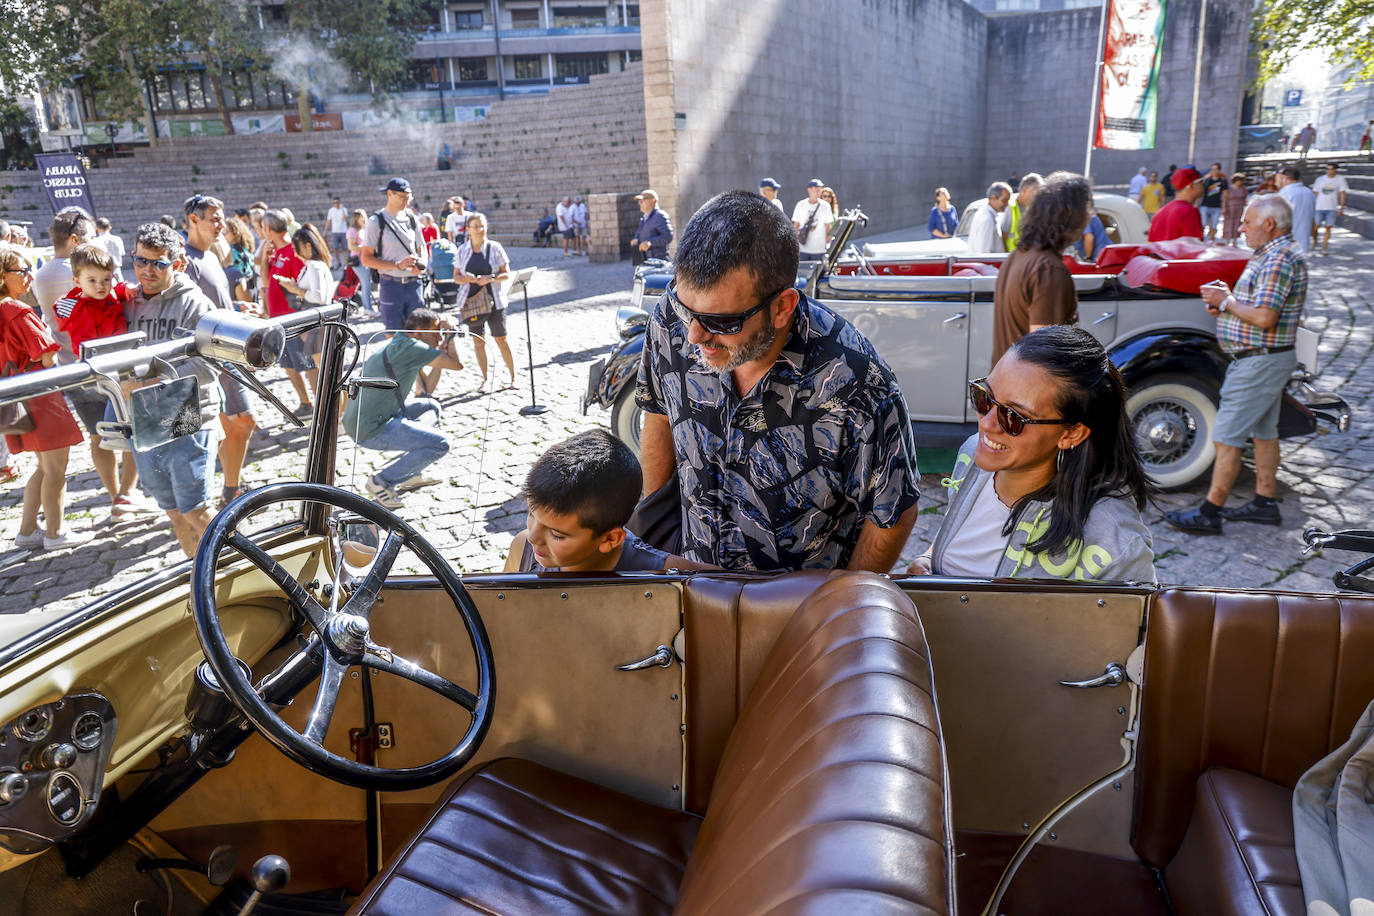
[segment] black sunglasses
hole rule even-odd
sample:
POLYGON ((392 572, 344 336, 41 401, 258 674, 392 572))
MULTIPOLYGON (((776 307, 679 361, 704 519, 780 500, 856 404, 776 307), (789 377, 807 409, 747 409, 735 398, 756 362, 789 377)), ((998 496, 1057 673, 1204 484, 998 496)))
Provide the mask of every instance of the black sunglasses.
POLYGON ((151 267, 161 271, 165 271, 172 266, 173 262, 165 259, 152 259, 141 256, 134 256, 133 260, 136 266, 145 267, 151 267))
POLYGON ((1029 419, 1014 409, 997 401, 986 386, 987 379, 969 380, 969 398, 974 409, 980 416, 985 415, 995 407, 997 412, 996 417, 1002 430, 1012 437, 1018 436, 1026 425, 1068 425, 1071 421, 1063 419, 1029 419))
POLYGON ((730 314, 712 314, 696 312, 683 304, 676 294, 675 281, 666 288, 669 300, 678 318, 683 322, 684 326, 689 327, 693 320, 697 321, 707 333, 715 335, 732 335, 740 332, 745 321, 762 310, 791 286, 785 286, 764 297, 757 305, 743 312, 730 314))

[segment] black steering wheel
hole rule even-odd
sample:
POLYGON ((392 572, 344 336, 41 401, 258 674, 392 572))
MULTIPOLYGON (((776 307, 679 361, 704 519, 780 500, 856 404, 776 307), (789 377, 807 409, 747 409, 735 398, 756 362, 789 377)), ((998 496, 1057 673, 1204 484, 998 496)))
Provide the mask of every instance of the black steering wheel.
MULTIPOLYGON (((289 757, 316 773, 357 788, 402 791, 426 787, 452 776, 473 757, 489 729, 495 693, 493 653, 481 617, 457 574, 425 538, 396 514, 365 497, 327 485, 310 483, 279 483, 258 488, 233 500, 210 524, 195 557, 192 594, 196 629, 206 659, 228 698, 268 741, 289 757), (345 677, 353 665, 391 673, 428 688, 465 709, 472 719, 458 744, 440 758, 416 767, 388 768, 347 759, 324 748, 323 743, 345 677), (235 659, 220 622, 216 594, 216 572, 220 553, 227 547, 237 551, 283 590, 297 614, 301 648, 261 683, 285 683, 290 696, 319 676, 319 686, 307 726, 302 733, 285 722, 253 684, 235 659), (340 509, 378 527, 378 548, 367 572, 353 586, 346 602, 334 609, 326 608, 264 550, 236 529, 240 521, 271 503, 302 500, 340 509), (479 689, 474 693, 397 655, 370 639, 370 617, 387 575, 402 547, 408 547, 435 576, 459 612, 476 660, 479 689)), ((336 585, 335 605, 343 594, 336 585)))

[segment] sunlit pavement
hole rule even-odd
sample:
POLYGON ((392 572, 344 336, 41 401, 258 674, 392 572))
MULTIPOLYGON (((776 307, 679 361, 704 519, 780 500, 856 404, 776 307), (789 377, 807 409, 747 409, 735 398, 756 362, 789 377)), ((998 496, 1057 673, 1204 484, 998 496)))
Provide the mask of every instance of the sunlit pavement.
MULTIPOLYGON (((445 459, 427 471, 441 483, 409 494, 399 514, 415 525, 463 573, 501 569, 511 538, 525 522, 519 490, 531 462, 551 443, 610 420, 606 411, 594 408, 584 417, 579 404, 591 362, 607 354, 614 340, 613 314, 626 299, 632 273, 629 261, 608 265, 563 258, 560 250, 511 249, 514 267, 541 266, 530 291, 536 400, 550 409, 539 416, 521 416, 518 408, 531 402, 523 302, 516 296, 506 317, 517 366, 517 387, 479 395, 470 341, 459 345, 467 368, 444 376, 437 395, 445 407, 442 425, 453 446, 445 459)), ((1352 555, 1303 556, 1299 536, 1304 526, 1374 527, 1374 418, 1367 403, 1374 381, 1367 365, 1374 322, 1374 276, 1369 241, 1337 229, 1329 256, 1312 258, 1306 325, 1321 332, 1322 374, 1318 387, 1342 394, 1355 410, 1351 432, 1284 441, 1280 480, 1283 528, 1232 522, 1221 537, 1200 538, 1174 531, 1160 520, 1164 510, 1201 501, 1205 482, 1180 493, 1163 494, 1145 511, 1153 534, 1160 580, 1165 583, 1334 591, 1330 574, 1356 558, 1352 555)), ((70 550, 29 552, 15 548, 22 483, 34 465, 32 455, 16 456, 22 473, 0 499, 0 613, 71 610, 183 560, 161 512, 109 526, 106 499, 83 446, 73 449, 69 470, 68 525, 97 535, 91 543, 70 550)), ((255 435, 243 479, 250 486, 299 478, 306 436, 262 403, 253 406, 262 429, 255 435)), ((945 499, 936 472, 922 476, 922 513, 897 570, 926 549, 938 526, 945 499)), ((340 436, 337 484, 355 490, 388 456, 356 448, 350 437, 340 436)), ((273 392, 294 408, 295 396, 280 369, 263 374, 273 392)), ((1254 474, 1246 465, 1232 503, 1251 496, 1254 474)), ((285 508, 254 520, 257 526, 289 517, 285 508)), ((403 553, 397 571, 419 571, 415 559, 403 553)), ((499 362, 490 369, 494 381, 504 382, 505 368, 499 362)), ((366 338, 380 326, 363 322, 356 329, 366 338)), ((488 359, 499 360, 494 346, 488 346, 488 359)))

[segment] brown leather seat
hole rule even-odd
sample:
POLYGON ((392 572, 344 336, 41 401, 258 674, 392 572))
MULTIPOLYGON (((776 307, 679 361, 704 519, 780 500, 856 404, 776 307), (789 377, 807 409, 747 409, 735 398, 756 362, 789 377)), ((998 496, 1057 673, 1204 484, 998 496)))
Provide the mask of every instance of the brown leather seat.
POLYGON ((825 582, 792 616, 770 650, 726 743, 705 817, 658 809, 527 762, 496 762, 456 784, 415 839, 370 886, 352 912, 372 916, 411 914, 657 913, 743 915, 758 913, 948 913, 953 905, 948 786, 931 666, 921 624, 909 599, 884 578, 848 573, 825 582))
POLYGON ((1179 913, 1303 914, 1301 890, 1290 892, 1296 877, 1291 810, 1291 790, 1303 772, 1344 741, 1374 691, 1374 598, 1169 588, 1152 596, 1148 612, 1134 845, 1143 860, 1163 871, 1171 900, 1179 913))
POLYGON ((1303 914, 1306 909, 1295 850, 1291 790, 1255 776, 1222 766, 1205 770, 1197 782, 1197 806, 1176 856, 1165 871, 1165 880, 1178 916, 1277 916, 1281 914, 1303 914))
POLYGON ((353 912, 381 916, 439 916, 443 914, 671 914, 687 859, 701 820, 695 816, 658 808, 528 761, 505 757, 458 778, 417 837, 391 862, 356 903, 353 912))

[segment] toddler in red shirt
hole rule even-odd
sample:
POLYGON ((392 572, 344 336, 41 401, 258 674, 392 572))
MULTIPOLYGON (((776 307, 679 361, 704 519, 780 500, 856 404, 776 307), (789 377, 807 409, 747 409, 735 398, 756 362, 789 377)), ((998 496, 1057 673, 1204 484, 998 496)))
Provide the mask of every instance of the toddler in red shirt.
POLYGON ((68 334, 73 352, 79 357, 82 342, 124 333, 128 330, 123 305, 132 300, 138 292, 138 285, 113 282, 115 264, 112 256, 104 248, 91 244, 77 246, 71 255, 70 266, 77 286, 53 304, 58 320, 58 330, 68 334))

